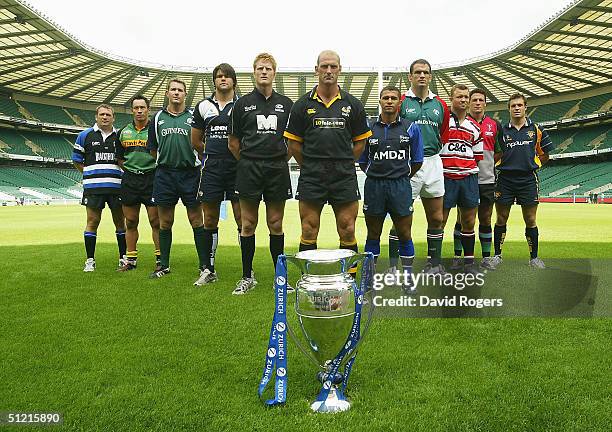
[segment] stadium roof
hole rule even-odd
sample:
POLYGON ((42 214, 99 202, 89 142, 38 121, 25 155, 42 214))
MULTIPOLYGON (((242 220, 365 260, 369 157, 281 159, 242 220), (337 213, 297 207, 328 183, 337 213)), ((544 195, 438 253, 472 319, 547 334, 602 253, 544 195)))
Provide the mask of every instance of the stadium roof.
MULTIPOLYGON (((165 85, 170 77, 179 77, 188 83, 188 106, 212 92, 211 68, 186 68, 152 64, 121 58, 99 51, 84 44, 23 2, 14 0, 0 0, 0 91, 10 94, 24 94, 92 104, 107 103, 123 106, 136 94, 141 93, 150 98, 154 107, 164 105, 165 85)), ((512 47, 483 57, 435 67, 432 89, 448 101, 451 86, 455 83, 484 88, 492 102, 504 101, 517 90, 530 97, 543 97, 598 87, 612 89, 612 0, 583 0, 575 2, 512 47)), ((377 92, 379 85, 394 84, 405 90, 407 86, 406 69, 392 70, 344 71, 339 84, 362 100, 370 111, 377 111, 377 92)), ((312 72, 281 70, 277 74, 276 89, 294 99, 316 84, 312 72)), ((244 93, 250 91, 254 84, 250 71, 238 72, 238 91, 244 93)))

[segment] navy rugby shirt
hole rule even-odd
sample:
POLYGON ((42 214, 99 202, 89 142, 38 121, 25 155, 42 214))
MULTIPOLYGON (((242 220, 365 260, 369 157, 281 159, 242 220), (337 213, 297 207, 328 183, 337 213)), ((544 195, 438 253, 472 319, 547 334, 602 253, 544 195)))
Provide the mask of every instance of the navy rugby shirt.
POLYGON ((192 127, 204 131, 205 148, 204 149, 204 156, 211 156, 220 158, 235 159, 228 147, 228 133, 230 122, 230 115, 237 99, 236 95, 233 100, 226 103, 221 111, 218 101, 212 97, 208 97, 197 104, 194 111, 192 127))
POLYGON ((541 165, 539 156, 550 153, 554 148, 553 144, 548 134, 536 124, 527 118, 525 123, 519 130, 509 123, 503 125, 495 147, 495 153, 502 152, 502 156, 495 167, 501 171, 516 171, 529 172, 537 170, 541 165))
POLYGON ((382 122, 381 117, 371 126, 372 134, 367 140, 366 146, 358 162, 360 166, 367 176, 372 178, 393 179, 411 175, 411 164, 424 162, 424 151, 421 133, 418 125, 407 120, 399 117, 392 123, 388 125, 382 122))

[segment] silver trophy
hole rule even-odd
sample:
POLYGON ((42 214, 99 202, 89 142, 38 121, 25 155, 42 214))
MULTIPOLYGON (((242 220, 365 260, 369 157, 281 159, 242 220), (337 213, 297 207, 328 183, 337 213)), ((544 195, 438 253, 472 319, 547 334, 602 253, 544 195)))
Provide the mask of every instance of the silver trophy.
MULTIPOLYGON (((321 369, 318 376, 323 385, 323 389, 316 401, 310 406, 314 412, 335 412, 344 411, 350 408, 350 404, 344 397, 343 392, 358 347, 368 329, 372 318, 373 306, 371 284, 371 277, 373 270, 373 260, 371 254, 358 254, 350 250, 313 250, 300 252, 293 256, 287 256, 286 259, 298 267, 302 274, 296 285, 295 306, 295 316, 288 312, 288 330, 299 349, 321 369), (356 272, 355 278, 348 273, 352 267, 356 272), (356 317, 356 310, 360 310, 360 316, 356 317), (344 368, 344 373, 340 373, 340 368, 344 368)), ((286 310, 290 312, 290 302, 286 310)))

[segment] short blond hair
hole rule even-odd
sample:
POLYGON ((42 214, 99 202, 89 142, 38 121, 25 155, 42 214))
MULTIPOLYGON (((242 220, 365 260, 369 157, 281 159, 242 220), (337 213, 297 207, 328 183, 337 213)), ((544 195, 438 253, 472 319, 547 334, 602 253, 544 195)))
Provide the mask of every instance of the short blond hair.
POLYGON ((259 61, 267 61, 271 63, 273 67, 273 70, 276 71, 277 65, 275 58, 271 55, 271 54, 263 52, 265 53, 261 53, 256 56, 253 62, 253 68, 255 71, 256 65, 259 61))
POLYGON ((114 111, 113 107, 107 104, 101 104, 96 107, 96 115, 98 115, 99 111, 99 109, 103 108, 106 109, 110 110, 114 117, 114 111))
POLYGON ((173 78, 168 81, 166 92, 170 90, 171 83, 178 83, 182 85, 185 91, 186 91, 187 87, 185 82, 182 80, 178 78, 173 78))

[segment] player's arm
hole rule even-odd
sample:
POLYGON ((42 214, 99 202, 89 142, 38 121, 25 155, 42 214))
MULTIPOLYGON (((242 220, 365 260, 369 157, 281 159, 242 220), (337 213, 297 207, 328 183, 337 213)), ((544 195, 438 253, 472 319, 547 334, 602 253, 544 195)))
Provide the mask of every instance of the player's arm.
MULTIPOLYGON (((358 161, 364 150, 366 143, 367 140, 365 138, 357 141, 353 141, 353 156, 355 161, 358 161)), ((370 134, 371 136, 371 131, 370 134)))
POLYGON ((192 124, 191 133, 191 140, 192 148, 197 152, 200 159, 202 159, 205 146, 203 140, 204 135, 204 131, 195 127, 192 124))
POLYGON ((300 167, 302 165, 303 161, 302 147, 304 142, 305 126, 305 122, 303 115, 304 108, 300 102, 302 100, 299 100, 292 106, 286 128, 283 134, 288 143, 288 150, 294 158, 300 167))
POLYGON ((370 146, 369 141, 366 145, 364 150, 359 158, 357 162, 358 162, 360 169, 365 173, 369 162, 370 160, 370 146))
POLYGON ((121 135, 123 131, 124 128, 122 128, 117 132, 115 142, 115 151, 117 162, 121 169, 124 170, 125 153, 125 149, 121 141, 121 135))
POLYGON ((158 156, 158 145, 156 125, 157 121, 157 114, 154 118, 154 121, 151 121, 149 125, 146 149, 152 156, 156 161, 158 156))
POLYGON ((240 139, 234 135, 230 134, 228 137, 228 147, 233 156, 234 156, 236 160, 240 160, 240 139))
POLYGON ((547 132, 539 127, 537 127, 536 140, 536 149, 537 155, 542 165, 543 165, 549 161, 549 153, 555 148, 547 132))
POLYGON ((299 166, 301 166, 303 161, 302 148, 302 142, 294 140, 295 139, 288 139, 288 146, 289 150, 299 166))
POLYGON ((413 177, 420 169, 422 165, 424 158, 424 149, 423 145, 421 132, 420 127, 416 123, 412 123, 409 127, 407 131, 409 135, 410 139, 410 153, 411 157, 410 164, 411 168, 410 173, 410 177, 413 177))
POLYGON ((85 147, 86 130, 78 134, 73 147, 72 160, 73 164, 78 171, 82 173, 83 171, 85 155, 85 150, 84 145, 85 147))
POLYGON ((503 134, 501 125, 498 121, 497 124, 497 131, 494 149, 494 163, 497 164, 501 159, 503 151, 502 145, 503 139, 503 134))

